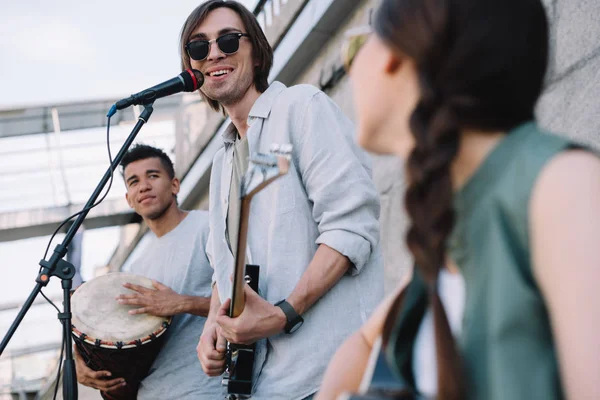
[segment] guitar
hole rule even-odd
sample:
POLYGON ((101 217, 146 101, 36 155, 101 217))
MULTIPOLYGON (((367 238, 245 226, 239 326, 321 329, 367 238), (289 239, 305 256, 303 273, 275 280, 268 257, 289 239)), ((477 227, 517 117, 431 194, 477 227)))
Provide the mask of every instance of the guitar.
MULTIPOLYGON (((288 172, 292 149, 291 145, 278 145, 274 144, 271 148, 269 154, 255 153, 250 157, 248 170, 242 179, 240 185, 240 212, 239 229, 232 283, 232 290, 229 317, 234 318, 240 315, 245 308, 244 284, 248 284, 258 294, 259 270, 259 265, 246 265, 245 260, 250 208, 252 198, 271 183, 288 172)), ((247 398, 251 397, 253 371, 255 352, 255 344, 246 345, 227 343, 226 360, 226 368, 222 381, 223 386, 227 387, 227 400, 234 400, 247 398)))

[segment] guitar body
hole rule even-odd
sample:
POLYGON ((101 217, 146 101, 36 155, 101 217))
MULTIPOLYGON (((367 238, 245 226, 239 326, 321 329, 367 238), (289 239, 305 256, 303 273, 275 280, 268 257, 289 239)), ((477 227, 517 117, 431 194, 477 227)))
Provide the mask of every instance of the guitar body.
POLYGON ((339 400, 425 400, 425 398, 409 389, 394 375, 388 364, 384 354, 381 350, 381 339, 379 339, 374 346, 367 366, 363 377, 363 381, 361 385, 360 394, 345 394, 339 397, 339 400))
POLYGON ((364 394, 357 394, 345 395, 344 400, 424 400, 424 398, 415 394, 402 385, 394 375, 388 366, 383 354, 379 352, 369 387, 364 394))
MULTIPOLYGON (((228 343, 226 357, 226 364, 227 366, 223 380, 223 385, 227 385, 228 399, 241 399, 251 397, 253 370, 255 355, 255 344, 249 345, 244 345, 228 343)), ((246 282, 254 291, 258 293, 259 274, 259 266, 247 264, 246 267, 246 282)))

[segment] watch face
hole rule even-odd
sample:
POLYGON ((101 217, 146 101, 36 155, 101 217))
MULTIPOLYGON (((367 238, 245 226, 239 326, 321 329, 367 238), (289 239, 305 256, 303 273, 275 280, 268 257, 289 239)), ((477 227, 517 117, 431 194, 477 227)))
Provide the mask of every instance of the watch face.
POLYGON ((289 333, 291 334, 298 330, 302 325, 304 321, 302 320, 304 319, 300 319, 296 324, 289 329, 289 333))

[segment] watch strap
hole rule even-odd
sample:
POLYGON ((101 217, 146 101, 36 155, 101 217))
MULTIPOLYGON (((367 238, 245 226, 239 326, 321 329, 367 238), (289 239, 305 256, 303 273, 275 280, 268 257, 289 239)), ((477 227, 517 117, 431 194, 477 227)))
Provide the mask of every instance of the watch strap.
POLYGON ((287 322, 284 328, 285 333, 292 333, 295 327, 299 324, 303 323, 303 319, 285 299, 275 303, 275 307, 276 306, 280 307, 286 316, 287 322))

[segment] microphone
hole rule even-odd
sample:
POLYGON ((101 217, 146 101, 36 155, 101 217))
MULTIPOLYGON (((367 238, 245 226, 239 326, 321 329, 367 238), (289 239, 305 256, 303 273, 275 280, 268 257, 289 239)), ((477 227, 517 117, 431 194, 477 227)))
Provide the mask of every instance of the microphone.
POLYGON ((200 88, 204 82, 204 76, 200 71, 193 69, 188 69, 176 77, 123 99, 116 102, 111 108, 106 117, 110 117, 116 113, 116 111, 126 108, 132 105, 145 104, 149 104, 157 99, 181 92, 193 92, 200 88))

